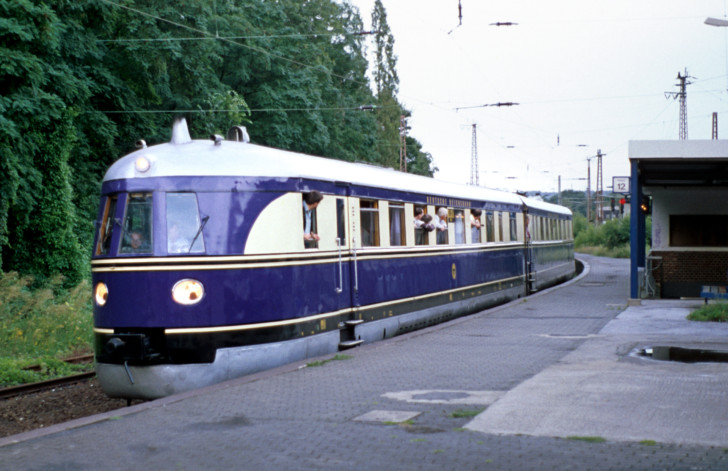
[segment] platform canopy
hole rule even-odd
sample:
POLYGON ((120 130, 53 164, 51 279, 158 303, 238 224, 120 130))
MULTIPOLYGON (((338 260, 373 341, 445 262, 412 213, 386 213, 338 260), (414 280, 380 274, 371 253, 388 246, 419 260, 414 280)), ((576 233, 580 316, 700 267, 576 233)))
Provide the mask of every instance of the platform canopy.
POLYGON ((643 196, 652 192, 659 188, 663 191, 693 189, 719 189, 728 187, 728 140, 719 140, 682 140, 630 141, 628 151, 631 170, 630 182, 631 199, 630 240, 631 262, 630 299, 638 299, 640 274, 645 271, 645 213, 639 210, 639 206, 644 203, 643 196))
POLYGON ((631 162, 637 164, 638 176, 641 186, 645 187, 654 186, 698 186, 702 187, 723 186, 728 186, 728 140, 674 140, 670 141, 629 141, 629 158, 631 162))

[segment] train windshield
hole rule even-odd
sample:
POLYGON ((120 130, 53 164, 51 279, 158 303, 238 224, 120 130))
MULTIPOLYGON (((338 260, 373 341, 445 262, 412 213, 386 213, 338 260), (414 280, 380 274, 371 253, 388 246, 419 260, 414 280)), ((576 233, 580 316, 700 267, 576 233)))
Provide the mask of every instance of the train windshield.
POLYGON ((200 253, 205 251, 204 239, 202 229, 209 218, 205 217, 201 222, 198 207, 196 193, 167 193, 166 200, 167 249, 168 253, 200 253))
POLYGON ((152 252, 152 193, 133 193, 128 195, 125 215, 123 225, 123 232, 120 249, 120 253, 147 254, 152 252))

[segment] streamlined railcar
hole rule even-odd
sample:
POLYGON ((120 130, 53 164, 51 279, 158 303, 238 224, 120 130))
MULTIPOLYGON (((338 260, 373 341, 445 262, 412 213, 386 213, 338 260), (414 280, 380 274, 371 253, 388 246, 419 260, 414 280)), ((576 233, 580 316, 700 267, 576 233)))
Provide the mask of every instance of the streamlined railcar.
POLYGON ((571 212, 566 208, 510 194, 472 186, 457 185, 369 165, 328 159, 251 144, 242 128, 234 128, 228 139, 190 140, 184 121, 176 122, 171 142, 139 149, 114 163, 104 177, 92 260, 96 370, 102 388, 112 397, 152 399, 204 386, 279 365, 350 348, 469 314, 566 280, 575 274, 571 212), (420 213, 433 217, 440 227, 415 227, 420 213), (324 198, 316 204, 306 204, 307 198, 318 193, 324 198))

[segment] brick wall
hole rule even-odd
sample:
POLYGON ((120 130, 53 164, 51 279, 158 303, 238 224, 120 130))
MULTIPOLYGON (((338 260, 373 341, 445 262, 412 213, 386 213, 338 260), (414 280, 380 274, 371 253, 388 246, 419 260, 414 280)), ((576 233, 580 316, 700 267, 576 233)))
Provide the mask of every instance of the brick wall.
POLYGON ((696 251, 652 251, 649 255, 662 257, 661 263, 654 261, 653 277, 660 288, 659 292, 662 297, 679 297, 684 296, 697 297, 700 293, 700 286, 709 284, 716 285, 728 285, 728 252, 696 251))

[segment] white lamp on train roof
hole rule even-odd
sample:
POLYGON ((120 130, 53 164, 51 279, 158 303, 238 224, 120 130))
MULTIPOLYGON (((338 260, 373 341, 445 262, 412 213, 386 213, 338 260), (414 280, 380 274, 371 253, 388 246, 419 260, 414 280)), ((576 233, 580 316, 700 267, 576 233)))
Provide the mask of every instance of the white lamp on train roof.
POLYGON ((143 173, 147 172, 150 168, 151 167, 151 163, 148 157, 146 156, 140 156, 136 158, 135 163, 135 169, 140 172, 143 173))

